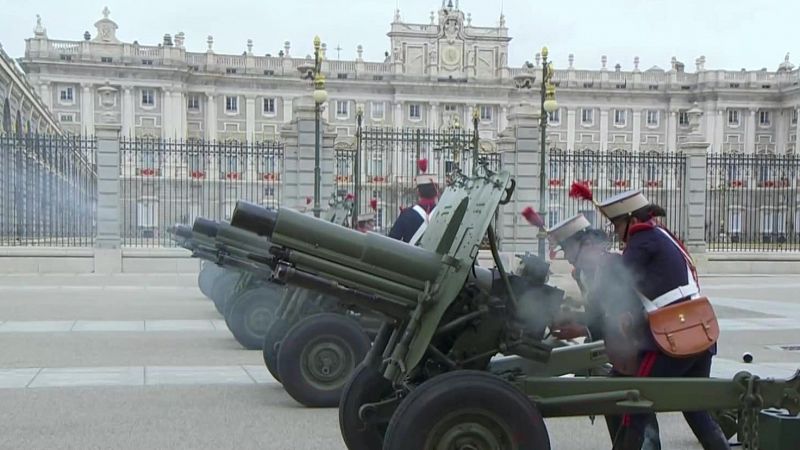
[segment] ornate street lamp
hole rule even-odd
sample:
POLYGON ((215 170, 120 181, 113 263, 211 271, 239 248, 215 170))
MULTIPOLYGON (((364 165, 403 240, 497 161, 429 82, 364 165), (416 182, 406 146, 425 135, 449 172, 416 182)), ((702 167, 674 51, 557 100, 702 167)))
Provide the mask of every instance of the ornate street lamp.
POLYGON ((314 47, 315 61, 313 85, 314 86, 313 97, 315 105, 315 149, 314 190, 314 204, 313 211, 315 217, 319 218, 321 209, 320 204, 320 187, 321 181, 320 158, 321 145, 320 138, 320 115, 321 105, 327 100, 328 96, 325 86, 325 79, 321 72, 322 55, 320 50, 321 42, 319 36, 315 36, 313 43, 314 47))
MULTIPOLYGON (((546 190, 546 130, 549 114, 557 110, 558 106, 555 97, 555 87, 550 81, 553 75, 552 63, 548 63, 548 51, 547 47, 543 47, 541 52, 543 69, 542 69, 540 122, 541 135, 540 164, 540 187, 539 206, 543 220, 547 223, 546 190)), ((546 233, 544 229, 540 229, 537 235, 538 241, 538 255, 543 259, 545 254, 545 245, 546 233)))

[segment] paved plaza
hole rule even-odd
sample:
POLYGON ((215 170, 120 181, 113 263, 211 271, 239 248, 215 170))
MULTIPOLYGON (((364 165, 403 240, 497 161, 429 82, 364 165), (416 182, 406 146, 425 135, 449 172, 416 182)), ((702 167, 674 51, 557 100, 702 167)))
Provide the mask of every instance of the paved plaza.
MULTIPOLYGON (((0 424, 0 448, 196 448, 343 449, 336 409, 314 409, 302 407, 289 397, 263 366, 260 351, 246 351, 234 340, 214 306, 198 291, 195 275, 120 275, 111 276, 77 275, 0 275, 0 424)), ((706 277, 702 280, 705 293, 714 300, 723 331, 713 369, 715 376, 727 377, 744 368, 763 376, 786 377, 800 366, 800 326, 799 277, 706 277), (744 351, 755 355, 752 365, 741 362, 744 351)), ((593 450, 610 448, 603 419, 547 419, 553 449, 593 450)), ((664 449, 700 449, 679 414, 659 415, 664 449)))

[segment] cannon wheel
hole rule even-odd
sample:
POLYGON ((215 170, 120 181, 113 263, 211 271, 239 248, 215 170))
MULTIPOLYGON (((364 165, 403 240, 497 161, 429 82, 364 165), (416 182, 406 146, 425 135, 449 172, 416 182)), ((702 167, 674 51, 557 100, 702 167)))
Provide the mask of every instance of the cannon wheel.
POLYGON ((274 319, 280 296, 279 289, 273 285, 264 285, 245 291, 227 301, 225 319, 228 327, 236 340, 244 347, 251 350, 263 348, 266 333, 274 319))
POLYGON ((485 372, 457 370, 430 379, 409 393, 392 416, 383 444, 384 450, 458 448, 492 449, 496 448, 550 450, 550 441, 543 418, 533 403, 513 385, 498 377, 485 372))
POLYGON ((373 427, 366 428, 359 417, 359 409, 363 404, 380 401, 388 396, 392 390, 392 384, 382 376, 375 367, 368 365, 364 360, 355 370, 343 390, 339 405, 339 421, 341 434, 348 449, 353 450, 369 450, 381 448, 385 431, 385 425, 379 428, 373 427))
POLYGON ((229 295, 235 287, 241 273, 230 270, 224 270, 224 272, 215 279, 211 289, 211 298, 218 312, 224 316, 225 302, 229 295))
POLYGON ((319 313, 304 318, 291 328, 279 345, 278 356, 278 370, 281 381, 287 393, 303 405, 314 407, 333 407, 338 405, 342 390, 356 366, 363 360, 370 348, 370 339, 357 322, 340 314, 332 313, 319 313))
POLYGON ((203 261, 201 269, 198 275, 198 286, 203 295, 210 299, 213 285, 215 280, 225 271, 218 266, 208 261, 203 261))
POLYGON ((265 335, 263 344, 262 353, 265 365, 269 372, 276 380, 280 382, 280 377, 278 371, 278 346, 290 328, 289 322, 277 316, 269 326, 265 335))

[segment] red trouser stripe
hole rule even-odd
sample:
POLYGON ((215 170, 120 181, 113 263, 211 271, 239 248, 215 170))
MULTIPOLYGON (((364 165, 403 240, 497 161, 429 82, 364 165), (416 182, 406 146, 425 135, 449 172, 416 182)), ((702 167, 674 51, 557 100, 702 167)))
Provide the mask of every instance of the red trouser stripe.
MULTIPOLYGON (((641 363, 639 368, 636 374, 637 377, 648 377, 650 374, 654 365, 657 356, 657 352, 647 352, 641 363)), ((630 426, 630 414, 624 414, 622 420, 623 426, 630 426)))

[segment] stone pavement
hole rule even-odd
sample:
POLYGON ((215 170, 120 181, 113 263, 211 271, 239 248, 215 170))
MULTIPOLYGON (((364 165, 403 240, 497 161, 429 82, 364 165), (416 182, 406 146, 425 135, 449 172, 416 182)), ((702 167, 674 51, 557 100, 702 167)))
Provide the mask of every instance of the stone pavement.
MULTIPOLYGON (((233 339, 213 305, 196 289, 196 275, 80 276, 0 276, 0 423, 4 424, 0 448, 217 448, 344 449, 339 433, 336 409, 304 408, 293 401, 263 367, 260 352, 245 350, 233 339)), ((722 336, 713 367, 714 376, 729 377, 740 370, 749 370, 763 376, 786 377, 800 367, 800 351, 791 350, 800 344, 800 303, 796 299, 800 277, 704 277, 703 290, 712 298, 721 320, 722 336), (752 365, 741 362, 744 351, 755 355, 752 365)), ((609 449, 606 429, 602 417, 592 425, 588 418, 547 419, 553 449, 609 449)), ((664 449, 700 449, 679 414, 659 414, 664 449)))

